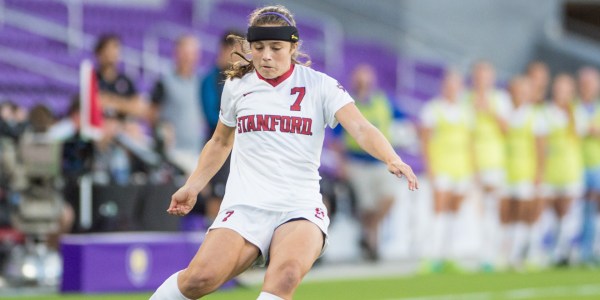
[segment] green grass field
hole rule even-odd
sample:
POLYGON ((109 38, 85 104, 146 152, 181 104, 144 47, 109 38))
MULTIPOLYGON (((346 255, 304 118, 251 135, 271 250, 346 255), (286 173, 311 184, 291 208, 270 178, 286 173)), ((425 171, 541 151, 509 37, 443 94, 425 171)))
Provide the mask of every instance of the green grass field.
MULTIPOLYGON (((366 299, 381 300, 410 299, 414 300, 489 299, 600 299, 600 271, 577 269, 568 270, 552 270, 536 273, 521 274, 517 273, 474 274, 454 275, 447 274, 373 279, 309 282, 303 283, 297 291, 294 299, 306 300, 319 299, 366 299)), ((130 300, 148 299, 151 294, 122 294, 120 295, 64 295, 32 296, 1 299, 28 300, 90 299, 130 300)), ((257 285, 250 287, 218 292, 205 298, 211 300, 241 300, 256 299, 260 289, 257 285)))

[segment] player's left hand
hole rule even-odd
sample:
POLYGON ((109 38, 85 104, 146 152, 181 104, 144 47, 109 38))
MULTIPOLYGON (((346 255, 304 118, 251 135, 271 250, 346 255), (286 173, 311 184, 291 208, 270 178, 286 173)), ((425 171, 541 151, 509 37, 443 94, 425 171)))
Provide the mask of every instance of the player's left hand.
POLYGON ((418 181, 416 176, 409 165, 400 160, 395 160, 387 164, 389 172, 395 175, 399 178, 402 178, 404 175, 408 181, 408 186, 409 190, 413 191, 418 189, 418 181))

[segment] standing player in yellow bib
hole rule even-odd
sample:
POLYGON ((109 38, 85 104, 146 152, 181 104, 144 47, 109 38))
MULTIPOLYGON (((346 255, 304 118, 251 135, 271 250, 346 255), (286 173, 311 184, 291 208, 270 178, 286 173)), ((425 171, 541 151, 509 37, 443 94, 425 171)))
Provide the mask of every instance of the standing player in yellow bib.
POLYGON ((428 270, 434 272, 442 271, 446 259, 454 259, 454 244, 460 232, 457 228, 457 215, 463 200, 471 185, 473 174, 472 157, 472 142, 473 122, 472 109, 459 100, 463 84, 460 74, 453 72, 448 72, 444 79, 441 95, 429 101, 421 112, 422 134, 423 148, 426 154, 426 168, 430 182, 433 187, 434 205, 434 213, 431 256, 431 265, 427 266, 428 270))
POLYGON ((575 83, 573 78, 566 74, 558 74, 552 83, 552 102, 545 111, 548 128, 547 148, 545 160, 546 164, 543 177, 542 195, 554 210, 559 221, 556 230, 557 241, 552 254, 555 263, 563 263, 568 262, 572 242, 577 230, 578 224, 575 213, 571 208, 574 200, 582 194, 583 186, 583 165, 581 151, 581 138, 586 132, 585 114, 572 104, 575 97, 575 83))
MULTIPOLYGON (((542 119, 546 117, 545 111, 548 104, 548 90, 550 83, 550 72, 548 67, 543 61, 533 61, 528 64, 526 71, 526 75, 532 85, 532 102, 534 109, 542 119)), ((530 266, 540 266, 543 262, 543 249, 544 229, 543 214, 546 209, 544 200, 541 194, 541 188, 536 191, 534 202, 537 209, 535 213, 538 217, 531 229, 530 239, 527 254, 527 261, 530 266)), ((544 167, 545 163, 541 166, 544 167)))
POLYGON ((539 201, 535 201, 543 170, 543 148, 545 136, 547 132, 545 120, 535 108, 532 99, 533 85, 528 78, 520 76, 513 79, 510 84, 510 91, 514 109, 510 120, 506 137, 507 161, 507 199, 504 199, 500 206, 500 216, 503 224, 512 224, 513 228, 510 239, 512 242, 510 255, 507 259, 513 267, 521 268, 525 250, 529 249, 532 255, 539 246, 530 244, 532 228, 536 223, 541 212, 539 201))
POLYGON ((584 137, 582 143, 583 156, 585 172, 585 191, 584 216, 581 251, 581 257, 583 262, 589 264, 600 263, 600 214, 598 214, 598 205, 600 202, 600 102, 599 98, 600 88, 600 76, 597 70, 591 67, 585 67, 580 70, 578 74, 578 82, 579 98, 578 107, 586 114, 588 122, 588 132, 584 137), (593 253, 595 248, 598 253, 593 253))
POLYGON ((472 89, 467 95, 467 101, 475 110, 474 148, 475 154, 476 180, 481 186, 483 194, 483 234, 482 265, 483 270, 490 270, 498 260, 497 250, 499 246, 499 242, 505 240, 508 233, 508 224, 502 224, 503 229, 500 235, 497 234, 499 211, 498 206, 505 188, 506 178, 505 167, 505 139, 504 135, 507 129, 507 121, 512 108, 508 95, 495 87, 495 70, 489 62, 481 61, 474 65, 472 71, 472 89))

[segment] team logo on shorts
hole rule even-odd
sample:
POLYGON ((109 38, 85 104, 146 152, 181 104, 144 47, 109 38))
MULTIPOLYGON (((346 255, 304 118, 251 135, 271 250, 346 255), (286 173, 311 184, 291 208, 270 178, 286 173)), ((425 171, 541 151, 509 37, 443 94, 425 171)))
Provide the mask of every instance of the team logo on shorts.
POLYGON ((324 220, 325 216, 325 212, 320 208, 316 208, 315 211, 315 217, 319 219, 324 220))

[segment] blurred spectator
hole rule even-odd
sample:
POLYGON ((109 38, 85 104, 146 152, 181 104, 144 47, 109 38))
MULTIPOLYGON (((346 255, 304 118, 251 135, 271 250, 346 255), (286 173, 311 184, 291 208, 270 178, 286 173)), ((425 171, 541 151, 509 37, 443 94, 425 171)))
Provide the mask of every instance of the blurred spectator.
POLYGON ((25 109, 19 106, 12 102, 8 101, 0 104, 0 136, 8 137, 12 139, 16 142, 25 129, 27 125, 27 113, 25 109))
POLYGON ((536 195, 541 182, 545 137, 547 133, 547 126, 541 113, 534 108, 533 98, 534 87, 531 80, 524 76, 517 76, 511 80, 509 88, 514 109, 506 136, 507 145, 507 198, 500 204, 500 216, 502 223, 512 227, 510 241, 512 241, 509 256, 504 259, 517 269, 522 269, 526 253, 529 261, 537 261, 540 255, 541 236, 538 220, 542 211, 542 203, 536 195))
POLYGON ((575 97, 575 81, 569 74, 558 74, 554 80, 552 86, 552 101, 546 109, 546 118, 548 125, 547 149, 545 158, 544 181, 542 188, 543 197, 548 200, 548 204, 553 208, 559 220, 555 230, 557 239, 552 256, 553 263, 561 265, 569 263, 571 252, 571 243, 578 228, 576 217, 571 208, 574 200, 582 195, 583 183, 583 165, 580 145, 582 136, 586 133, 587 127, 586 115, 580 107, 573 107, 573 101, 575 97))
POLYGON ((19 130, 15 130, 16 126, 15 115, 15 107, 17 106, 9 102, 0 104, 0 226, 10 226, 9 203, 9 199, 13 188, 13 184, 17 167, 17 152, 16 141, 20 135, 19 130))
MULTIPOLYGON (((349 180, 356 193, 358 208, 363 230, 362 234, 361 245, 368 259, 375 260, 379 258, 378 240, 379 228, 381 222, 388 214, 395 200, 395 178, 390 176, 386 166, 362 150, 358 144, 345 130, 343 136, 346 153, 345 169, 349 180)), ((393 119, 393 107, 385 93, 377 89, 377 80, 375 71, 370 65, 362 64, 356 67, 352 74, 352 96, 356 101, 356 105, 363 115, 389 139, 391 126, 393 119)))
POLYGON ((425 153, 427 174, 433 188, 434 202, 434 211, 431 260, 425 267, 425 272, 439 272, 447 268, 454 268, 454 262, 446 259, 456 259, 455 252, 455 242, 460 234, 457 228, 459 211, 464 198, 470 188, 473 175, 473 158, 472 135, 474 122, 472 109, 460 101, 460 97, 463 86, 463 80, 460 74, 453 71, 448 71, 444 78, 441 95, 431 100, 426 104, 421 112, 422 136, 423 148, 425 153))
POLYGON ((23 184, 22 175, 22 170, 19 166, 18 161, 18 143, 27 126, 27 114, 26 110, 12 102, 7 101, 0 104, 0 226, 10 226, 10 217, 9 208, 10 200, 16 187, 23 184))
POLYGON ((578 105, 586 115, 588 122, 588 131, 583 138, 582 148, 585 171, 585 187, 584 218, 582 240, 582 260, 586 263, 590 264, 595 263, 600 263, 600 251, 598 257, 594 258, 594 240, 597 245, 596 248, 600 250, 600 237, 597 236, 600 232, 600 215, 598 211, 598 206, 600 203, 600 101, 599 97, 600 89, 600 76, 598 70, 592 67, 584 67, 578 71, 578 80, 579 100, 578 105))
MULTIPOLYGON (((74 213, 72 207, 62 199, 59 186, 61 161, 60 142, 48 134, 49 130, 55 121, 53 113, 45 106, 39 105, 31 109, 29 116, 29 125, 26 129, 20 141, 19 148, 20 163, 25 173, 26 181, 15 189, 35 199, 27 199, 33 202, 38 201, 56 205, 57 215, 57 229, 45 229, 50 231, 48 238, 48 245, 56 251, 59 245, 59 235, 70 232, 74 221, 74 213), (31 151, 33 149, 44 149, 44 158, 38 156, 43 152, 31 151), (45 192, 36 194, 36 190, 45 192), (55 201, 54 196, 61 201, 55 201)), ((36 222, 36 219, 26 218, 22 222, 36 222)), ((42 212, 29 212, 41 218, 42 212)), ((51 209, 46 206, 42 206, 49 211, 45 212, 51 215, 51 209)), ((25 230, 36 227, 24 226, 25 230)), ((28 197, 21 196, 22 201, 28 197)), ((38 225, 44 227, 45 222, 38 225)), ((46 231, 38 229, 34 232, 46 231)), ((36 208, 33 204, 30 208, 36 208)), ((50 220, 52 225, 55 221, 50 220)))
POLYGON ((95 53, 97 61, 97 77, 101 104, 105 113, 110 114, 117 114, 120 118, 131 117, 145 117, 147 109, 143 100, 137 91, 133 81, 119 70, 121 42, 119 36, 112 34, 107 34, 100 36, 95 46, 95 53))
POLYGON ((482 235, 484 239, 481 267, 485 270, 489 270, 497 263, 498 255, 497 250, 508 251, 506 247, 499 246, 506 243, 510 229, 507 224, 502 224, 501 235, 497 234, 499 214, 499 203, 503 197, 504 187, 506 182, 505 161, 505 143, 504 134, 507 128, 507 121, 511 112, 511 104, 507 94, 496 87, 495 69, 492 64, 486 61, 479 61, 472 67, 472 89, 467 95, 467 102, 475 109, 474 140, 475 156, 476 178, 483 191, 483 203, 484 209, 483 214, 482 235))
MULTIPOLYGON (((219 47, 215 63, 211 70, 202 78, 201 96, 200 98, 208 126, 208 133, 209 139, 214 132, 218 123, 220 110, 220 101, 224 83, 226 78, 224 72, 227 69, 234 63, 241 59, 233 53, 235 51, 241 54, 241 46, 234 38, 227 38, 231 35, 240 36, 244 36, 241 32, 233 31, 229 31, 222 35, 219 43, 219 47)), ((230 156, 211 180, 209 184, 210 190, 210 195, 206 203, 206 215, 212 220, 217 214, 225 192, 225 187, 229 173, 230 163, 230 156)))
POLYGON ((116 138, 123 129, 123 124, 117 118, 110 115, 105 115, 104 120, 101 139, 95 142, 94 149, 92 172, 95 184, 107 185, 111 184, 126 185, 130 184, 130 179, 132 164, 129 153, 117 142, 116 138))
POLYGON ((231 35, 236 36, 245 36, 240 32, 232 30, 222 35, 220 41, 216 59, 210 71, 204 76, 202 80, 201 97, 200 97, 208 125, 209 129, 209 135, 210 137, 216 128, 219 119, 220 103, 223 86, 226 78, 224 71, 230 67, 234 63, 240 60, 240 57, 234 54, 234 51, 239 53, 243 52, 239 43, 234 38, 227 38, 231 35))
POLYGON ((174 65, 173 70, 163 76, 155 85, 151 94, 152 105, 151 114, 155 129, 155 136, 166 145, 166 154, 190 173, 195 166, 195 162, 206 140, 206 123, 198 97, 200 89, 197 67, 199 61, 200 45, 198 39, 190 35, 186 35, 177 39, 175 46, 174 65), (170 133, 174 136, 169 137, 170 133))
POLYGON ((173 69, 156 83, 151 93, 153 121, 170 124, 174 130, 174 149, 198 154, 205 140, 205 122, 203 118, 202 109, 199 104, 198 97, 200 90, 198 80, 197 68, 200 58, 200 42, 194 36, 186 35, 178 38, 175 43, 174 64, 173 69))
POLYGON ((102 130, 102 135, 100 139, 94 142, 92 173, 95 184, 106 185, 117 184, 115 185, 144 184, 150 180, 154 183, 163 183, 171 178, 168 176, 165 178, 159 174, 158 177, 151 176, 157 172, 161 172, 160 168, 162 163, 161 157, 154 150, 154 141, 147 136, 142 132, 138 123, 132 120, 127 120, 123 121, 119 118, 109 114, 105 114, 102 130))
MULTIPOLYGON (((78 95, 74 95, 71 100, 66 117, 60 120, 49 129, 48 135, 63 142, 62 153, 62 164, 61 169, 64 182, 63 191, 63 197, 74 209, 77 221, 79 220, 80 204, 80 177, 89 173, 92 169, 94 145, 92 141, 82 138, 80 130, 81 129, 80 122, 80 100, 78 95)), ((75 225, 72 230, 76 232, 84 230, 75 225)))
POLYGON ((54 123, 49 129, 47 135, 56 140, 64 141, 78 134, 80 129, 81 118, 80 114, 80 110, 79 95, 74 95, 76 96, 71 97, 71 101, 68 108, 65 116, 61 119, 54 123))

